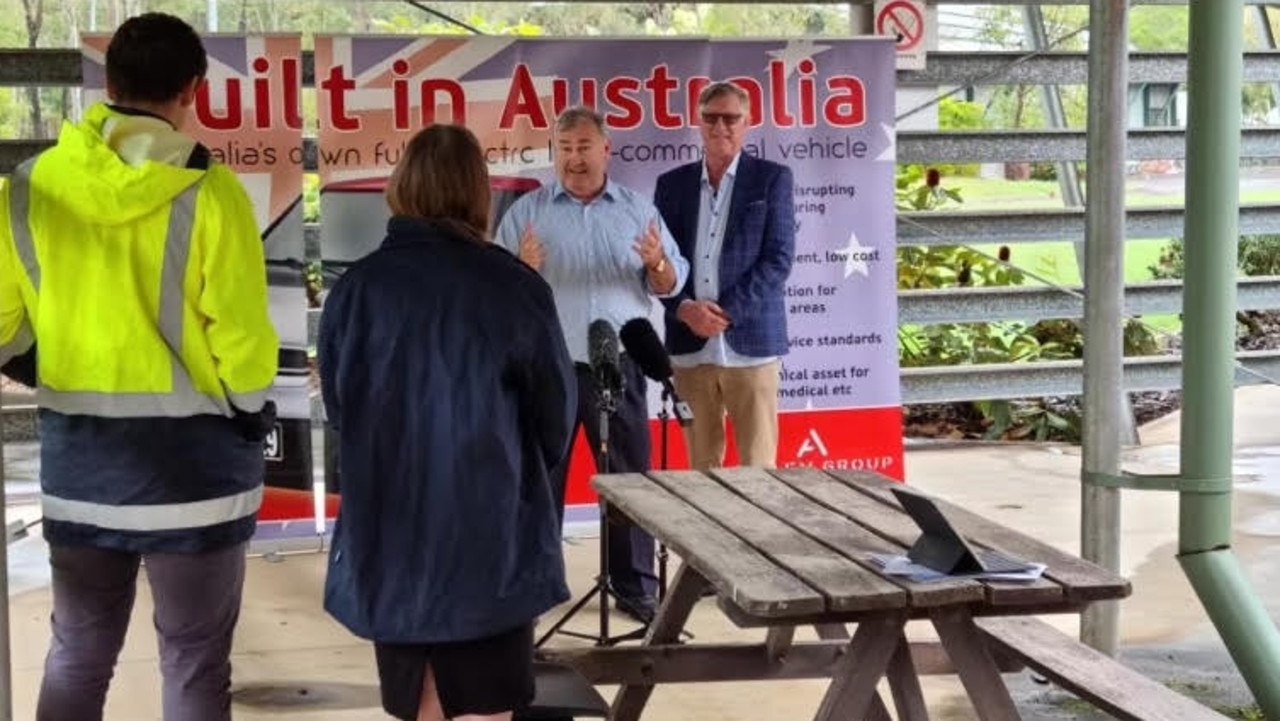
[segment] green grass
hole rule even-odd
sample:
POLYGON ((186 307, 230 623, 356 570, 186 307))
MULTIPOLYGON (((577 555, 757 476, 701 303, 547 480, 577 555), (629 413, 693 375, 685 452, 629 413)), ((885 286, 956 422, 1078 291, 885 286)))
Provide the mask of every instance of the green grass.
MULTIPOLYGON (((958 189, 965 200, 961 207, 968 210, 1020 210, 1058 208, 1063 207, 1060 188, 1056 181, 1015 181, 996 179, 954 177, 943 180, 944 187, 958 189)), ((1185 194, 1180 188, 1174 192, 1161 193, 1144 190, 1142 181, 1131 180, 1127 183, 1126 201, 1127 207, 1164 207, 1184 204, 1185 194)), ((1240 202, 1244 204, 1280 202, 1280 186, 1275 188, 1251 189, 1241 191, 1240 202)))
MULTIPOLYGON (((944 179, 944 186, 959 190, 964 200, 962 204, 946 206, 950 210, 978 211, 987 210, 1025 210, 1058 209, 1064 207, 1057 181, 1023 181, 954 177, 944 179)), ((1011 251, 1010 262, 1028 272, 1027 285, 1050 285, 1081 286, 1082 280, 1073 242, 1011 242, 1005 244, 1011 251)), ((1168 241, 1157 239, 1138 239, 1125 244, 1124 275, 1126 283, 1139 283, 1153 280, 1149 268, 1155 264, 1168 241)), ((1130 180, 1127 185, 1126 206, 1131 207, 1163 207, 1181 205, 1184 201, 1184 191, 1162 193, 1145 191, 1142 181, 1130 180)), ((1280 203, 1280 187, 1242 191, 1240 203, 1280 203)), ((1182 324, 1176 315, 1143 317, 1145 322, 1163 331, 1178 332, 1182 324)), ((1001 245, 992 244, 975 247, 994 256, 1001 245)))
MULTIPOLYGON (((1078 287, 1082 285, 1082 279, 1076 257, 1074 244, 1067 242, 1007 243, 1011 253, 1010 262, 1026 271, 1029 275, 1024 285, 1057 285, 1078 287)), ((1152 275, 1149 268, 1157 262, 1162 249, 1167 241, 1145 239, 1127 242, 1125 249, 1124 276, 1126 284, 1152 281, 1152 275)), ((1177 333, 1181 328, 1181 322, 1177 315, 1143 316, 1144 322, 1161 331, 1177 333)), ((1000 245, 981 245, 975 247, 988 254, 996 255, 1000 245)))

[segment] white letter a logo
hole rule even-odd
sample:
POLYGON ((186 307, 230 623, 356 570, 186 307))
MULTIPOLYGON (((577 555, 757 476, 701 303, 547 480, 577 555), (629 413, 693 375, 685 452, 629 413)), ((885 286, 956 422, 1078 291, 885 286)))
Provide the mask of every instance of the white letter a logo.
POLYGON ((828 453, 827 449, 823 441, 815 429, 811 428, 806 437, 801 444, 795 458, 800 459, 811 453, 817 453, 823 457, 827 457, 828 453))

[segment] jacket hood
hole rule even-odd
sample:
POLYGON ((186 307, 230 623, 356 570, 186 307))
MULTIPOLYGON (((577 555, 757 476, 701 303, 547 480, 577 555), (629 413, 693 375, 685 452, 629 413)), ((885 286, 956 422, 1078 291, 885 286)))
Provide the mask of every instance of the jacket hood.
POLYGON ((203 170, 184 167, 196 142, 172 127, 167 121, 155 116, 122 112, 99 102, 87 109, 82 122, 64 124, 56 145, 40 157, 40 172, 32 178, 33 190, 63 208, 66 212, 98 224, 113 225, 128 224, 165 206, 204 175, 203 170))

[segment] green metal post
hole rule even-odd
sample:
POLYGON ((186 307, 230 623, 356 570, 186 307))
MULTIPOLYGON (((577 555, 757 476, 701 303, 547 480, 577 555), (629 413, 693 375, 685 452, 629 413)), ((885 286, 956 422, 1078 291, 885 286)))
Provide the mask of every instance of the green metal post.
MULTIPOLYGON (((1230 477, 1232 465, 1235 322, 1239 193, 1240 104, 1243 64, 1243 3, 1239 0, 1196 1, 1191 3, 1188 84, 1187 166, 1186 175, 1183 377, 1181 467, 1184 478, 1214 479, 1230 477)), ((1232 499, 1230 493, 1182 495, 1180 552, 1192 553, 1230 545, 1232 499)))
MULTIPOLYGON (((1187 141, 1182 425, 1181 430, 1181 475, 1186 480, 1228 479, 1232 476, 1235 319, 1236 301, 1244 2, 1240 0, 1190 0, 1190 36, 1188 66, 1189 111, 1187 141)), ((1248 582, 1230 548, 1232 536, 1232 493, 1180 493, 1179 560, 1266 717, 1280 719, 1280 634, 1248 582)))

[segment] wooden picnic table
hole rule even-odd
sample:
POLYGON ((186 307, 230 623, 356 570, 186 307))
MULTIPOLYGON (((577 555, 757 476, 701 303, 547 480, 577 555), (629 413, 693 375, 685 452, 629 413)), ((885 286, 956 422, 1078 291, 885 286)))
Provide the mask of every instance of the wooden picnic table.
POLYGON ((889 490, 894 481, 871 473, 798 469, 727 468, 705 472, 682 471, 600 475, 592 480, 606 510, 626 514, 683 560, 662 605, 640 647, 549 650, 547 654, 572 664, 595 683, 621 683, 611 711, 614 721, 638 720, 655 684, 671 682, 829 677, 832 681, 815 716, 818 721, 889 720, 887 707, 876 691, 877 682, 887 677, 900 721, 924 721, 928 719, 918 675, 953 672, 960 677, 979 716, 985 721, 1020 719, 1000 674, 1012 664, 975 620, 983 617, 1078 612, 1092 602, 1124 598, 1131 592, 1126 579, 1054 547, 941 500, 934 499, 956 529, 977 545, 1048 565, 1041 579, 1033 581, 986 581, 959 579, 922 583, 884 575, 871 559, 872 554, 904 555, 920 531, 889 490), (708 587, 714 589, 721 609, 740 627, 768 629, 763 644, 682 644, 680 637, 691 612, 708 587), (942 644, 908 643, 903 628, 912 619, 928 619, 942 644), (820 641, 794 642, 794 630, 801 625, 815 626, 820 641), (845 629, 846 622, 858 624, 851 639, 845 629))

